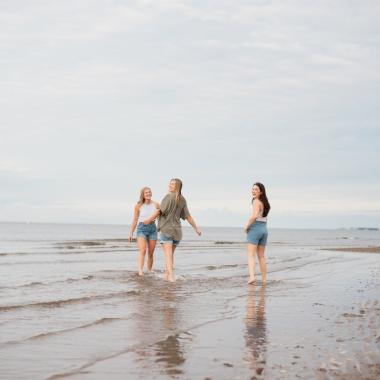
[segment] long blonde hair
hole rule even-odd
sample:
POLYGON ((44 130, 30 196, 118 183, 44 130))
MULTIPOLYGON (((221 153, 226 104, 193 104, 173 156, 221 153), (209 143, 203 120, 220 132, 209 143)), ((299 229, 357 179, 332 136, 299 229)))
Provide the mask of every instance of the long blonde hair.
POLYGON ((178 205, 182 197, 181 191, 182 189, 182 185, 183 185, 181 180, 177 178, 173 178, 170 180, 175 182, 176 204, 177 203, 178 205))
POLYGON ((145 187, 142 188, 140 192, 140 197, 138 203, 139 204, 141 205, 144 204, 145 200, 144 193, 146 190, 150 190, 151 192, 151 189, 150 188, 145 186, 145 187))

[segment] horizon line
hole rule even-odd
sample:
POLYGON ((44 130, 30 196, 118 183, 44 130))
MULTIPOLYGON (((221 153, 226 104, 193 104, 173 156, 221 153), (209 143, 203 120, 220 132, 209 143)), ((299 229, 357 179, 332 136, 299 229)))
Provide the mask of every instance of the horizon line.
MULTIPOLYGON (((48 222, 26 221, 0 221, 0 224, 42 224, 65 225, 88 225, 111 226, 129 226, 132 224, 122 223, 101 223, 79 222, 48 222)), ((356 227, 350 226, 352 227, 333 227, 329 228, 311 227, 270 227, 276 229, 293 230, 297 229, 302 230, 355 230, 366 229, 379 230, 379 227, 373 226, 364 226, 356 227)), ((220 226, 202 225, 201 228, 205 227, 206 228, 244 228, 237 226, 230 226, 226 225, 220 226)), ((184 225, 183 228, 193 228, 190 226, 184 225)))

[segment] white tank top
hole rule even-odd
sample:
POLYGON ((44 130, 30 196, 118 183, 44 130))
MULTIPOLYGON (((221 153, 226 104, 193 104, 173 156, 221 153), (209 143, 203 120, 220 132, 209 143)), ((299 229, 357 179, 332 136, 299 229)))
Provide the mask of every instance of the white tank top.
POLYGON ((157 211, 157 208, 155 203, 151 202, 152 203, 146 204, 145 203, 140 206, 138 222, 142 222, 148 219, 152 216, 153 213, 157 211))
POLYGON ((264 217, 260 216, 262 217, 257 217, 256 221, 261 222, 267 222, 267 217, 264 217))

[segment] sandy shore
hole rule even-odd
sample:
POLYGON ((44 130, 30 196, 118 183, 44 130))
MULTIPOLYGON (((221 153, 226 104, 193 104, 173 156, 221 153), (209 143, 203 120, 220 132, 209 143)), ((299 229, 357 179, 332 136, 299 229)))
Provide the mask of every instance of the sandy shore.
POLYGON ((245 278, 233 279, 227 276, 222 280, 211 279, 190 283, 179 280, 173 287, 153 278, 135 279, 140 290, 153 285, 156 291, 137 301, 136 307, 139 317, 129 323, 129 332, 123 331, 125 337, 131 344, 100 359, 95 359, 80 367, 51 376, 50 380, 60 378, 98 380, 106 378, 117 379, 131 378, 182 379, 366 379, 378 379, 380 375, 380 267, 371 255, 363 262, 355 253, 347 260, 341 261, 341 256, 320 256, 316 255, 313 262, 305 261, 302 265, 292 264, 287 275, 283 271, 280 277, 272 272, 268 286, 248 286, 244 284, 245 278))

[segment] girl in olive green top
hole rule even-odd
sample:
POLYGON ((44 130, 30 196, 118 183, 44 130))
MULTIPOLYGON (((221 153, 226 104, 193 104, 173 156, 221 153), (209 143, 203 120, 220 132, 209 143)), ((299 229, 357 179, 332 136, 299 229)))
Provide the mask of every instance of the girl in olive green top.
POLYGON ((182 185, 182 181, 176 178, 169 181, 169 193, 164 198, 161 203, 160 209, 157 215, 151 215, 154 219, 159 213, 158 231, 161 231, 160 240, 165 254, 166 266, 166 279, 171 282, 174 282, 173 264, 174 252, 182 237, 182 232, 180 219, 187 220, 189 223, 195 230, 198 235, 202 234, 189 212, 185 198, 181 195, 182 185))

